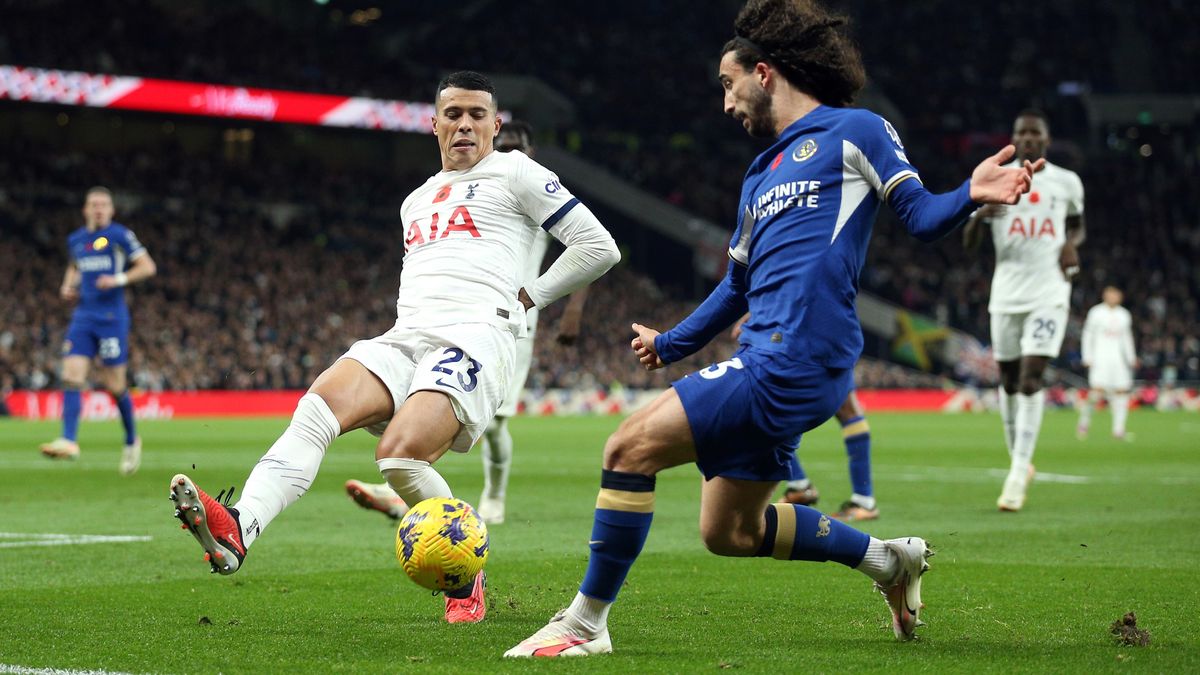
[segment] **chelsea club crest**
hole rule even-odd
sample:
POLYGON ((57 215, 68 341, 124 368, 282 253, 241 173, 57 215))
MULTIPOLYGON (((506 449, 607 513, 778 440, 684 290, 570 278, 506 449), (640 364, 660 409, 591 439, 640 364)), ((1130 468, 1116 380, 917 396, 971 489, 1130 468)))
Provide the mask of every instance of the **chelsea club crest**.
POLYGON ((816 141, 810 138, 805 140, 793 151, 792 156, 793 160, 797 162, 803 162, 809 159, 816 154, 818 147, 816 141))

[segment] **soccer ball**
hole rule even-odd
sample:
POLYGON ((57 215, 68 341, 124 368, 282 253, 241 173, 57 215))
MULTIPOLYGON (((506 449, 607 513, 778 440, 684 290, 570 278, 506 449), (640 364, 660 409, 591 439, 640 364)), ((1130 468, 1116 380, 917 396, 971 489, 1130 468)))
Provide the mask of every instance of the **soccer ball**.
POLYGON ((408 576, 419 585, 435 591, 455 590, 472 583, 485 564, 489 551, 489 536, 485 525, 471 506, 460 499, 436 497, 422 501, 410 509, 401 521, 396 536, 396 553, 399 564, 408 576))

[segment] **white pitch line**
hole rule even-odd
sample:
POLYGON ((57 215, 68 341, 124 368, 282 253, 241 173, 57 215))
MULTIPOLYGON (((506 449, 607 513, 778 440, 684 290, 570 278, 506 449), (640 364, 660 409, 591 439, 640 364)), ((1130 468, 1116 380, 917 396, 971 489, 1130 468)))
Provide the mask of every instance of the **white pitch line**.
POLYGON ((83 670, 52 668, 36 668, 7 664, 0 664, 0 674, 9 675, 131 675, 131 674, 117 671, 97 670, 83 670))
POLYGON ((17 540, 0 542, 0 549, 7 548, 50 546, 79 545, 106 543, 122 543, 152 541, 152 537, 145 535, 85 535, 63 534, 0 532, 0 539, 17 540))

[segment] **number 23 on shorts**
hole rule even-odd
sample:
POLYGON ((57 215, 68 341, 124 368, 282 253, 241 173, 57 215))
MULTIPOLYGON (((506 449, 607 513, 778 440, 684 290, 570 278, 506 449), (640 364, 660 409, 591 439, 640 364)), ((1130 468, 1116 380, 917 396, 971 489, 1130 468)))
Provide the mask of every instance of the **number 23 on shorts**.
POLYGON ((445 357, 433 367, 432 371, 443 374, 435 382, 440 385, 457 388, 468 393, 474 390, 478 384, 477 376, 483 365, 471 358, 466 358, 466 372, 457 372, 463 368, 464 353, 460 348, 450 347, 443 350, 445 357), (446 382, 446 376, 456 376, 457 386, 453 380, 446 382))

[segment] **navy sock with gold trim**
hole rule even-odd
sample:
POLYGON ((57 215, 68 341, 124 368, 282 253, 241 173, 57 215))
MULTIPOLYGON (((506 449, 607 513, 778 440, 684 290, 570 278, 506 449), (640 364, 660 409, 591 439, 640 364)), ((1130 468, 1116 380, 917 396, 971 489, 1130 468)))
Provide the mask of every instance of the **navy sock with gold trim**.
POLYGON ((833 519, 810 507, 790 504, 770 504, 763 515, 766 523, 765 535, 756 557, 772 557, 783 560, 834 561, 854 568, 861 563, 870 541, 870 536, 850 526, 833 519))
POLYGON ((586 596, 607 602, 614 602, 629 570, 639 554, 647 537, 653 517, 655 478, 641 474, 604 470, 602 474, 601 487, 597 500, 590 546, 591 553, 586 574, 579 591, 586 596))

